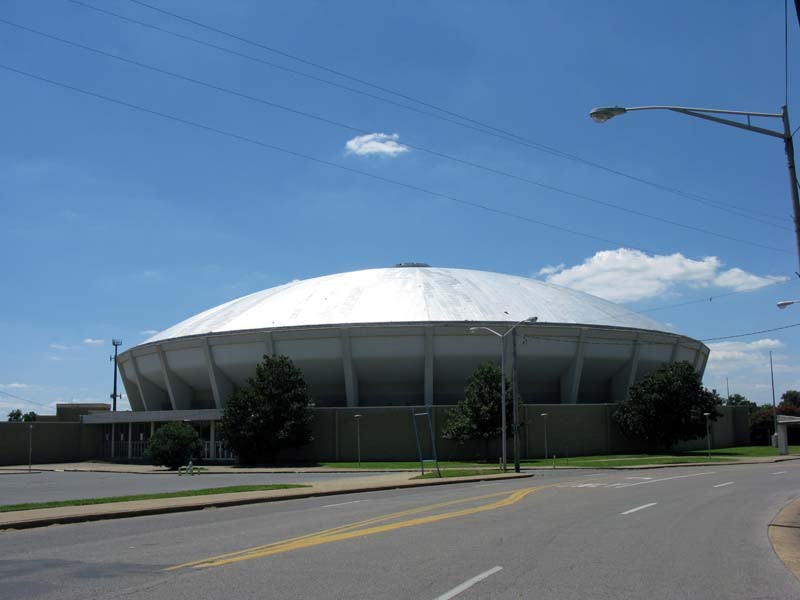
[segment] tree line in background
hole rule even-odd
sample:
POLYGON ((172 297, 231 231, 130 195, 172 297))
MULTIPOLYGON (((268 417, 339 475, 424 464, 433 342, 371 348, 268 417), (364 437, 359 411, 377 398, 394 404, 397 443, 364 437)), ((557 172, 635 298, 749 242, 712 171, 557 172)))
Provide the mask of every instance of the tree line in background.
POLYGON ((27 413, 23 413, 20 409, 16 409, 8 412, 7 422, 29 422, 36 421, 37 415, 35 412, 31 411, 27 413))

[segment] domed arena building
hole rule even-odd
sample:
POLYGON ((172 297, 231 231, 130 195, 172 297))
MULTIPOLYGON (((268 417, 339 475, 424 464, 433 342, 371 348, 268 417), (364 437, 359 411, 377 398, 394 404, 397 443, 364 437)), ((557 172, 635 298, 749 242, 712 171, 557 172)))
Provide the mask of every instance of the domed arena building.
MULTIPOLYGON (((529 278, 474 270, 432 267, 421 263, 403 263, 395 266, 342 273, 293 282, 244 296, 190 317, 120 354, 118 362, 122 381, 133 412, 86 416, 85 422, 105 423, 131 421, 141 429, 123 432, 123 441, 142 442, 149 433, 145 424, 182 418, 211 424, 212 458, 223 453, 213 435, 213 422, 219 419, 229 394, 254 374, 256 364, 267 354, 288 355, 302 370, 318 412, 382 410, 381 414, 398 414, 405 424, 409 406, 447 407, 456 404, 463 396, 466 379, 482 362, 500 362, 503 343, 507 378, 517 380, 518 397, 524 405, 606 406, 624 399, 630 386, 665 363, 688 360, 702 375, 710 351, 707 346, 629 309, 587 294, 529 278), (501 338, 488 330, 503 334, 516 324, 513 334, 501 338)), ((589 421, 598 410, 570 413, 589 421)), ((603 411, 605 422, 597 427, 609 429, 608 410, 603 411)), ((527 411, 538 415, 542 406, 527 411)), ((611 447, 607 431, 605 447, 611 447)))

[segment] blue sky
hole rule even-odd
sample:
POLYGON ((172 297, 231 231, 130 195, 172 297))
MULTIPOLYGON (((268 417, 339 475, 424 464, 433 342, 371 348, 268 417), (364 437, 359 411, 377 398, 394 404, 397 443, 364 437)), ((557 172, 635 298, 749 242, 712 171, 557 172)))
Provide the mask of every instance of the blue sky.
MULTIPOLYGON (((85 0, 110 11, 390 100, 392 104, 109 16, 67 0, 9 1, 0 6, 0 19, 352 127, 332 125, 134 66, 0 23, 0 64, 342 166, 608 240, 593 239, 465 205, 148 114, 1 69, 0 210, 3 285, 0 296, 0 390, 38 403, 106 401, 111 388, 110 339, 119 336, 127 347, 188 316, 237 296, 297 279, 412 260, 550 279, 645 310, 735 291, 733 296, 646 313, 688 335, 702 339, 800 323, 800 306, 777 311, 776 300, 800 298, 785 160, 780 140, 665 112, 630 114, 600 126, 586 116, 593 106, 671 104, 776 112, 784 102, 784 4, 781 0, 649 3, 628 1, 584 2, 235 2, 147 0, 177 13, 527 139, 517 143, 418 112, 462 119, 170 17, 128 0, 85 0), (421 147, 577 194, 726 236, 721 237, 649 219, 424 152, 421 147), (747 212, 745 217, 537 149, 537 144, 747 212)), ((767 350, 775 351, 777 391, 800 387, 796 348, 799 328, 715 344, 705 383, 719 389, 728 375, 732 389, 762 403, 770 400, 767 350)), ((789 9, 789 112, 800 97, 797 18, 789 9)), ((0 399, 0 413, 18 407, 53 412, 6 397, 0 399)))

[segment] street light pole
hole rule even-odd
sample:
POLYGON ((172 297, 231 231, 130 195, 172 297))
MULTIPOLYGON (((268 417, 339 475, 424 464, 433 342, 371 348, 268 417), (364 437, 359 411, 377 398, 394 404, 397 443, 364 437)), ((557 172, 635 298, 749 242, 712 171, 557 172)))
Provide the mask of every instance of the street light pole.
POLYGON ((548 449, 547 426, 547 419, 548 413, 541 413, 540 416, 543 417, 544 431, 544 436, 545 456, 546 460, 548 456, 548 449))
POLYGON ((118 370, 117 358, 118 354, 118 348, 122 342, 120 339, 112 339, 112 344, 114 348, 114 355, 111 359, 114 365, 114 369, 113 390, 111 396, 113 403, 112 409, 115 413, 117 409, 117 399, 121 397, 117 392, 117 382, 118 378, 117 374, 118 370))
POLYGON ((32 438, 33 424, 29 424, 29 428, 28 429, 29 433, 28 438, 29 444, 29 460, 28 473, 30 474, 32 470, 32 438))
POLYGON ((710 461, 710 452, 711 448, 710 437, 710 428, 709 421, 710 413, 705 411, 704 415, 706 419, 706 427, 707 449, 707 457, 710 461))
POLYGON ((794 224, 798 256, 798 264, 800 264, 800 192, 798 188, 792 133, 787 106, 783 105, 780 113, 767 113, 673 106, 607 107, 595 108, 590 111, 590 116, 595 122, 604 123, 614 117, 630 112, 648 110, 666 110, 766 135, 783 139, 787 158, 791 192, 794 224), (752 117, 782 119, 782 132, 752 125, 750 121, 752 117), (743 116, 747 118, 746 123, 727 118, 729 116, 743 116), (721 117, 716 115, 726 115, 721 117))
POLYGON ((362 415, 357 413, 354 417, 356 421, 357 429, 357 458, 358 468, 361 469, 361 455, 360 432, 360 422, 362 415))
POLYGON ((772 395, 773 411, 773 439, 769 441, 777 448, 777 443, 775 437, 777 434, 777 413, 775 393, 774 378, 773 365, 772 352, 770 349, 769 353, 770 361, 771 383, 772 395))
MULTIPOLYGON (((505 338, 514 331, 516 327, 524 323, 533 323, 537 321, 538 317, 530 317, 520 321, 501 334, 493 329, 484 326, 470 327, 470 333, 481 330, 485 330, 500 338, 501 352, 501 469, 506 472, 507 466, 507 445, 506 434, 507 430, 506 405, 505 364, 505 338)), ((513 421, 512 425, 516 434, 518 411, 514 409, 513 421)), ((515 469, 519 473, 518 456, 515 456, 515 469)), ((516 444, 515 451, 518 455, 516 444)))

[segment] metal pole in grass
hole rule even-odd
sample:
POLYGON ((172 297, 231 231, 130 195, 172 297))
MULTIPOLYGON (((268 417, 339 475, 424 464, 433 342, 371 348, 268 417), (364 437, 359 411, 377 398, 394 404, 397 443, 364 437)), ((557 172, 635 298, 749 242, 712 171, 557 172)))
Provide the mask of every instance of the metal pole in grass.
POLYGON ((357 458, 358 468, 361 469, 361 455, 360 432, 360 420, 363 416, 360 414, 355 414, 354 417, 356 421, 357 431, 357 458))
POLYGON ((710 420, 709 422, 710 412, 703 412, 706 419, 706 427, 707 449, 707 457, 710 461, 711 440, 710 442, 710 420))
POLYGON ((28 443, 29 449, 29 459, 28 472, 31 473, 32 471, 32 438, 33 424, 29 424, 29 429, 28 427, 29 433, 28 437, 29 445, 28 443))

